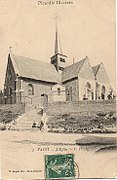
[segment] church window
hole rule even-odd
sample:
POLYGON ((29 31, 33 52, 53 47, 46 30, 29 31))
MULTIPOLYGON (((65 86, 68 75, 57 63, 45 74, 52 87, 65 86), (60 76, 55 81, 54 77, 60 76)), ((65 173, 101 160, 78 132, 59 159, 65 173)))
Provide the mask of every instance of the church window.
POLYGON ((92 99, 92 96, 91 85, 88 81, 85 87, 85 91, 86 97, 89 101, 90 100, 92 99))
POLYGON ((105 96, 106 90, 105 86, 102 86, 101 99, 105 99, 105 96))
POLYGON ((65 62, 65 59, 64 58, 60 58, 61 63, 62 62, 65 62))
POLYGON ((34 95, 34 86, 31 84, 29 84, 28 87, 28 95, 34 95))
POLYGON ((96 82, 96 100, 100 99, 101 92, 100 88, 100 84, 96 82))
POLYGON ((61 91, 61 89, 59 88, 57 88, 58 95, 60 95, 61 91))

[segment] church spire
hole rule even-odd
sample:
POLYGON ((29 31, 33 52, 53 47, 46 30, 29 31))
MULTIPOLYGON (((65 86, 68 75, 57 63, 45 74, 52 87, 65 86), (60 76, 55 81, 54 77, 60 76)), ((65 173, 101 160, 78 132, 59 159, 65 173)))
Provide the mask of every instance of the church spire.
POLYGON ((55 51, 54 52, 55 54, 60 53, 62 54, 62 51, 60 39, 58 31, 58 22, 57 21, 58 19, 56 14, 55 20, 56 26, 55 39, 55 51))
POLYGON ((56 28, 55 41, 55 52, 53 53, 57 54, 58 52, 58 32, 56 28))
POLYGON ((51 64, 53 64, 58 72, 60 72, 61 75, 61 73, 66 66, 66 60, 67 56, 62 53, 60 39, 58 33, 57 19, 57 15, 55 19, 56 21, 55 20, 56 24, 55 39, 55 45, 54 54, 51 58, 51 64))

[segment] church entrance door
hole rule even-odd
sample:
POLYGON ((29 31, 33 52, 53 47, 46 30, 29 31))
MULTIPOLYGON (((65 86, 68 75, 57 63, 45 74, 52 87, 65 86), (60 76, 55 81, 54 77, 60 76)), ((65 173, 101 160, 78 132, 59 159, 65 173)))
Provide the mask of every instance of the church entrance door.
POLYGON ((43 107, 47 105, 48 103, 48 95, 46 94, 41 94, 41 106, 43 110, 43 107))

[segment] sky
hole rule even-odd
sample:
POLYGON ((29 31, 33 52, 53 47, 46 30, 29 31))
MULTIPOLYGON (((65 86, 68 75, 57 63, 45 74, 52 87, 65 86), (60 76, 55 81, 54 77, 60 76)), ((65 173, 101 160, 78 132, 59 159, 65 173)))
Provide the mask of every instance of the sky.
POLYGON ((38 5, 38 0, 11 0, 13 1, 5 0, 0 0, 0 89, 3 89, 5 75, 8 57, 9 51, 10 46, 12 46, 12 53, 17 55, 24 56, 40 60, 46 62, 50 63, 50 58, 54 53, 55 31, 55 18, 57 14, 58 20, 58 29, 60 37, 62 50, 64 54, 68 56, 67 63, 71 64, 74 58, 75 62, 82 59, 87 56, 89 59, 92 66, 103 62, 106 69, 111 82, 112 87, 115 89, 115 0, 70 0, 74 3, 71 5, 57 5, 56 3, 53 5, 38 5))

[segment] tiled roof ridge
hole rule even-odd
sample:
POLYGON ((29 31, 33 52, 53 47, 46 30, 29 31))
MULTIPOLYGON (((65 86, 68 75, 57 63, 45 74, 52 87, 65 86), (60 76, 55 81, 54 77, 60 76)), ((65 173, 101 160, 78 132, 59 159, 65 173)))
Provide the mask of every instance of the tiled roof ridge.
POLYGON ((42 61, 38 59, 29 57, 27 56, 23 56, 12 53, 10 53, 10 57, 15 56, 15 57, 24 58, 36 61, 39 61, 41 63, 46 64, 50 64, 52 63, 42 61))
POLYGON ((15 73, 19 76, 24 77, 28 78, 27 77, 32 79, 39 80, 43 81, 48 82, 56 83, 60 81, 59 78, 58 72, 57 72, 55 68, 51 63, 47 63, 40 60, 28 58, 29 57, 19 56, 12 53, 11 55, 10 53, 10 58, 13 64, 15 71, 15 73))
POLYGON ((70 66, 65 67, 65 69, 76 65, 77 64, 83 61, 84 61, 83 64, 82 62, 82 66, 86 59, 87 59, 87 55, 86 57, 76 62, 73 62, 75 63, 68 65, 70 66))

